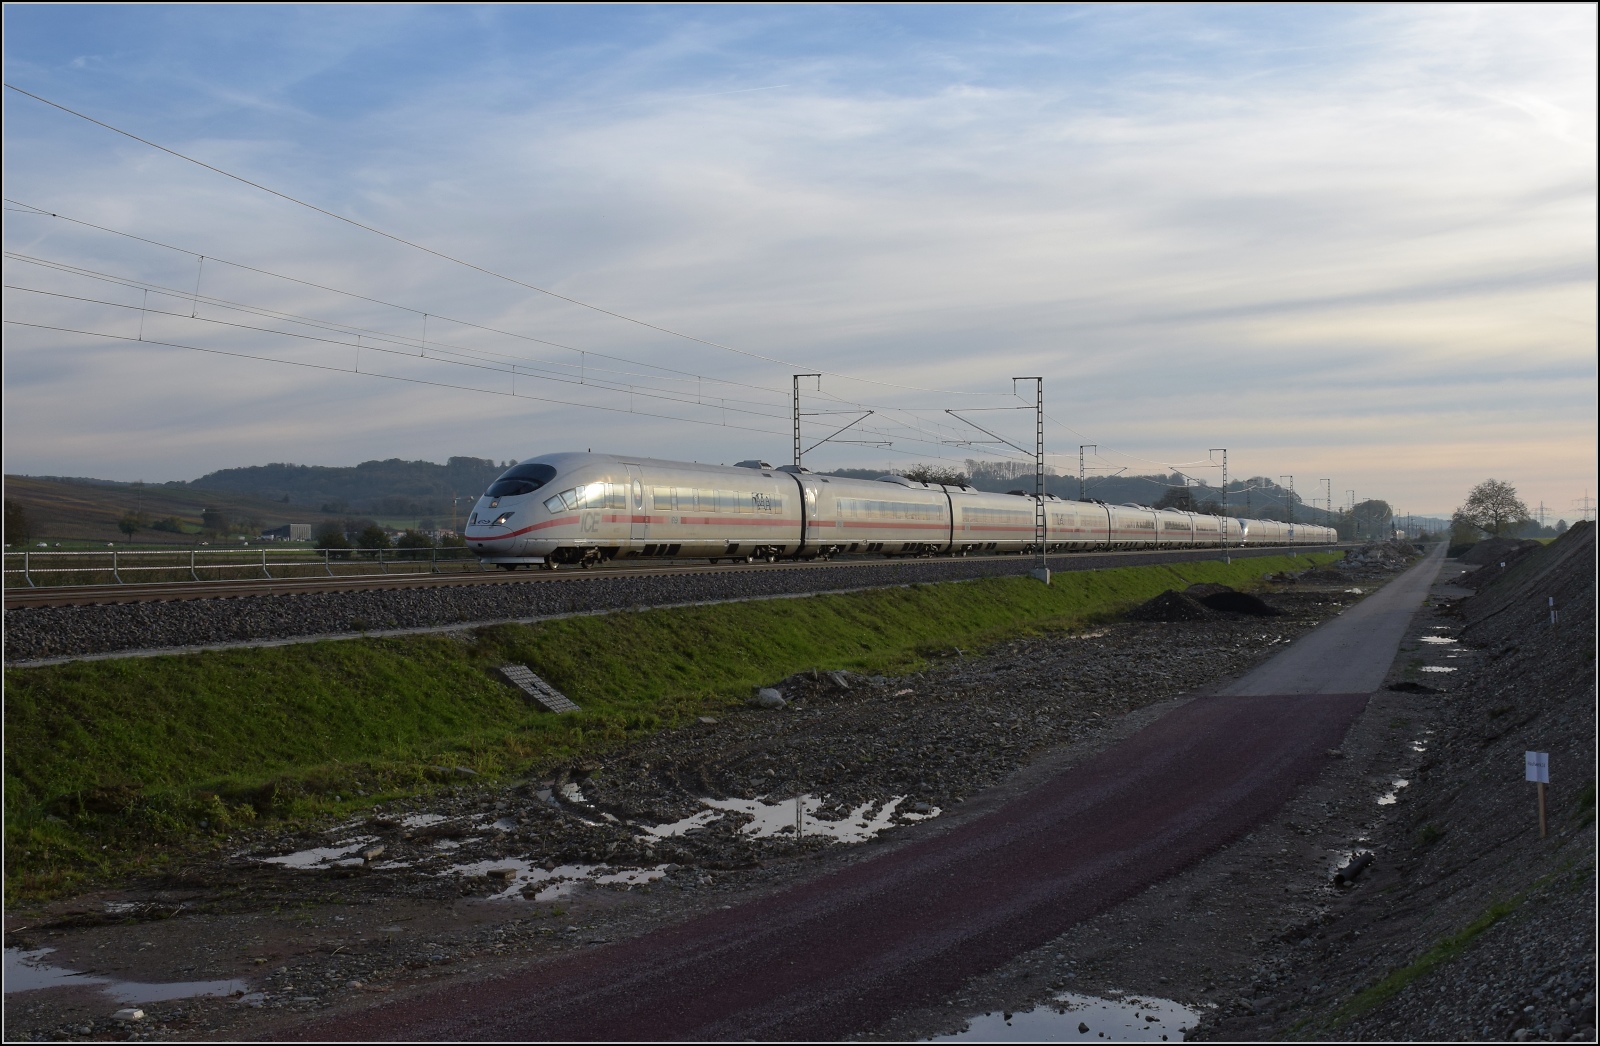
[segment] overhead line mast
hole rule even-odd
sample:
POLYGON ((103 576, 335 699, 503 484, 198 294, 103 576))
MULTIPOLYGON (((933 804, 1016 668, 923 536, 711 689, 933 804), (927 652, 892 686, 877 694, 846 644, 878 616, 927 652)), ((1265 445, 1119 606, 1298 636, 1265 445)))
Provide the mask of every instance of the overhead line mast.
POLYGON ((1013 389, 1018 381, 1034 381, 1036 386, 1035 500, 1035 536, 1036 566, 1032 574, 1049 585, 1049 574, 1046 550, 1046 539, 1047 535, 1044 496, 1044 389, 1042 376, 1013 377, 1013 389))

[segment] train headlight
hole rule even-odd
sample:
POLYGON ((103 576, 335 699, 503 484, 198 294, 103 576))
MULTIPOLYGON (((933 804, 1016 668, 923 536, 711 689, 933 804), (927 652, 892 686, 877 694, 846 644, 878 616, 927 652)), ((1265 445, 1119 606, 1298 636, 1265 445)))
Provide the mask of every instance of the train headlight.
POLYGON ((508 511, 501 514, 495 518, 492 524, 498 526, 503 525, 516 514, 508 511))

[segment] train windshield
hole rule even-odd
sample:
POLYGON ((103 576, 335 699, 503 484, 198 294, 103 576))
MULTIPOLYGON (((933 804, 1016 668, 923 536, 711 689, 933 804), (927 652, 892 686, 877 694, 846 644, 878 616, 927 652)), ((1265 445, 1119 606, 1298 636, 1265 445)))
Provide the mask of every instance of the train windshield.
POLYGON ((557 471, 552 465, 537 463, 529 463, 515 466, 507 471, 490 486, 485 494, 492 498, 527 494, 534 492, 555 477, 557 471))

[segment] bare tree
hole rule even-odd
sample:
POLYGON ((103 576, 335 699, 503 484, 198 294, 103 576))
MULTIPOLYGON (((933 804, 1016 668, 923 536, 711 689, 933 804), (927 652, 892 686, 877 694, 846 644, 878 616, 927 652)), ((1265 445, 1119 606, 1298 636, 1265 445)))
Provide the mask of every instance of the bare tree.
POLYGON ((1452 516, 1452 526, 1465 525, 1497 537, 1516 527, 1531 521, 1532 517, 1527 507, 1517 496, 1516 489, 1507 483, 1490 478, 1473 488, 1464 504, 1452 516))

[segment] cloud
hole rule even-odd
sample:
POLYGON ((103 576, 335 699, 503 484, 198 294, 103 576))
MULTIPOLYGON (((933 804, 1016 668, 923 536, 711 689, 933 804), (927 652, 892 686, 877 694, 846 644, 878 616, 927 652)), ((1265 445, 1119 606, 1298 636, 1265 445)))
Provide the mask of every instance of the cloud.
MULTIPOLYGON (((1564 7, 1279 9, 916 11, 642 11, 599 32, 537 12, 323 19, 272 31, 235 74, 197 48, 226 31, 226 17, 164 43, 165 74, 127 58, 78 74, 39 72, 68 104, 86 96, 117 122, 357 218, 543 286, 710 340, 891 385, 826 379, 829 394, 876 406, 902 460, 972 453, 940 445, 941 408, 973 402, 892 385, 1005 394, 1012 374, 1045 373, 1053 412, 1104 445, 1167 461, 1225 442, 1272 473, 1333 460, 1366 489, 1401 488, 1445 510, 1481 475, 1482 431, 1517 449, 1561 504, 1594 473, 1594 10, 1564 7)), ((116 354, 7 331, 7 469, 168 478, 261 459, 343 463, 369 456, 524 455, 570 446, 641 447, 707 461, 786 453, 788 370, 621 322, 410 252, 8 98, 8 193, 171 243, 406 305, 393 310, 218 268, 210 292, 414 339, 422 311, 765 389, 734 393, 757 401, 768 436, 251 363, 124 348, 116 354)), ((186 287, 196 260, 9 214, 7 247, 186 287)), ((467 349, 572 362, 574 354, 438 322, 435 336, 467 349)), ((207 337, 265 352, 352 354, 175 324, 173 339, 207 337)), ((627 395, 551 385, 548 396, 628 407, 627 395)), ((884 460, 885 450, 835 448, 837 463, 884 460)), ((7 316, 38 311, 8 291, 7 316)), ((682 414, 713 422, 719 410, 695 404, 682 414)), ((25 67, 45 69, 14 31, 25 67)), ((41 278, 8 262, 12 282, 41 278)))

